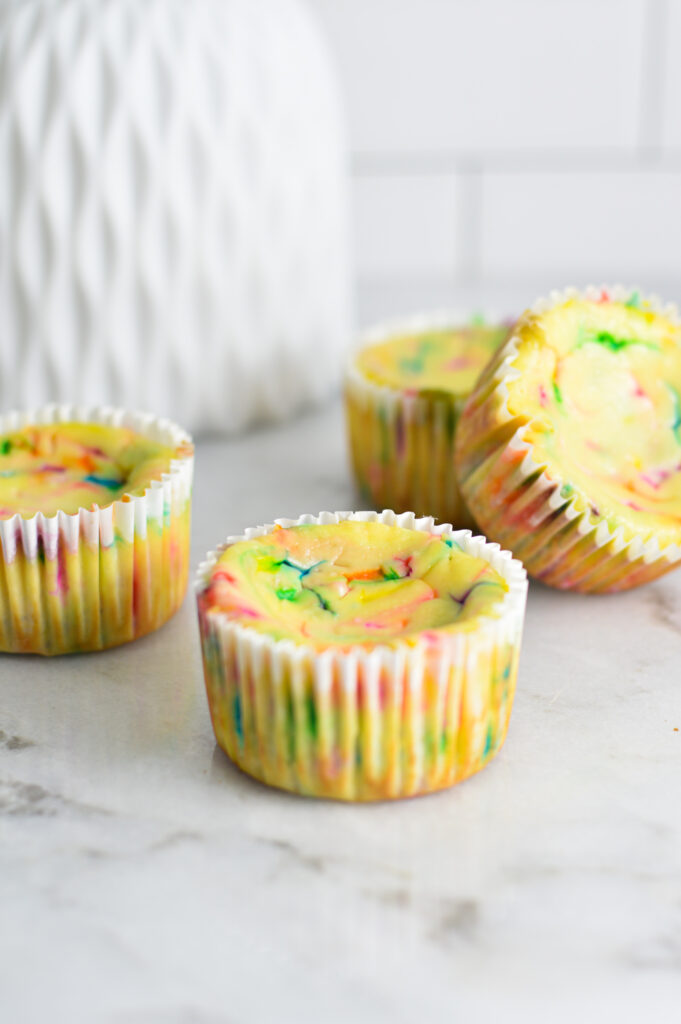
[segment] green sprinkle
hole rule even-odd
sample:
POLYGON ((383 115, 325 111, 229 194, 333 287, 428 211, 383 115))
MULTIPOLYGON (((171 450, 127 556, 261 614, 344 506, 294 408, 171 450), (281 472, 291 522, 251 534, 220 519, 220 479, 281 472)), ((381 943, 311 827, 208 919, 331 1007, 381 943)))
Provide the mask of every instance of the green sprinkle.
POLYGON ((578 342, 577 349, 584 344, 591 342, 601 345, 614 353, 633 346, 637 346, 649 349, 655 351, 659 351, 659 346, 639 339, 633 339, 617 338, 608 331, 601 331, 592 335, 586 335, 583 339, 578 342))
POLYGON ((631 339, 621 339, 615 338, 610 332, 602 331, 594 336, 594 341, 614 352, 617 352, 632 345, 636 344, 636 341, 631 339))
POLYGON ((382 568, 381 571, 383 576, 385 580, 393 580, 401 578, 399 573, 392 567, 382 568))
POLYGON ((0 442, 0 455, 8 455, 12 448, 12 444, 10 440, 6 438, 0 442))
POLYGON ((277 597, 281 600, 294 601, 299 593, 298 589, 294 587, 289 587, 287 588, 277 588, 275 592, 277 597))
POLYGON ((412 355, 401 358, 398 363, 401 370, 407 374, 421 374, 425 371, 426 363, 426 359, 429 354, 438 350, 440 341, 437 335, 426 335, 418 340, 415 350, 412 355))
POLYGON ((640 295, 638 291, 633 291, 629 298, 625 303, 626 307, 636 309, 640 308, 641 301, 640 299, 640 295))
POLYGON ((243 719, 241 701, 238 694, 234 696, 233 705, 233 717, 235 729, 238 737, 240 747, 243 747, 244 738, 243 719))
POLYGON ((562 497, 567 498, 571 496, 574 489, 571 485, 566 483, 562 485, 560 492, 562 497))
POLYGON ((563 399, 561 391, 559 386, 555 380, 552 383, 553 392, 556 401, 559 405, 563 405, 563 399))
POLYGON ((313 740, 317 738, 318 728, 318 718, 316 705, 312 696, 307 696, 307 709, 308 731, 313 740))
POLYGON ((288 742, 288 759, 289 763, 293 764, 295 760, 296 750, 296 729, 295 714, 292 695, 289 693, 286 698, 286 719, 285 732, 288 742))
POLYGON ((335 615, 336 614, 331 606, 322 595, 319 591, 311 587, 305 587, 307 591, 315 596, 322 610, 330 612, 335 615))
POLYGON ((402 358, 399 362, 399 366, 402 371, 407 374, 418 374, 424 371, 424 363, 423 358, 416 356, 402 358))

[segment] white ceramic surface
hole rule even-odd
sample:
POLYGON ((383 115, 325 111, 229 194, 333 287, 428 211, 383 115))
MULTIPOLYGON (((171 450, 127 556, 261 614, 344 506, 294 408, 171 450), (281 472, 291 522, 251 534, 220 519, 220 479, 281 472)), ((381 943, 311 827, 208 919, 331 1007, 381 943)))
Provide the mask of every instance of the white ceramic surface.
POLYGON ((26 407, 54 401, 145 408, 183 423, 189 430, 235 430, 256 420, 278 418, 329 394, 349 331, 344 152, 337 89, 323 42, 305 5, 297 0, 25 0, 0 6, 0 408, 26 407))
MULTIPOLYGON (((0 1019, 25 1024, 289 1024, 412 1024, 418 1022, 561 1024, 676 1020, 681 998, 681 819, 681 687, 681 576, 680 571, 646 588, 609 598, 564 594, 531 585, 514 712, 506 745, 486 771, 446 793, 391 805, 351 806, 309 801, 268 790, 238 773, 215 745, 203 688, 193 594, 175 619, 154 635, 113 652, 57 660, 0 656, 0 1019)), ((332 410, 231 442, 204 442, 197 445, 193 564, 224 536, 256 523, 315 509, 352 508, 355 502, 346 470, 341 410, 332 410)))

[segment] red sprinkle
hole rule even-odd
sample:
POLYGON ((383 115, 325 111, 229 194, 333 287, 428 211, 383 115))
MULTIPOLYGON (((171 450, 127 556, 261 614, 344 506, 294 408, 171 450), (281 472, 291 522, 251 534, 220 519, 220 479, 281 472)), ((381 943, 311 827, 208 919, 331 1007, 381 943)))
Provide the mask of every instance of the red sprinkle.
POLYGON ((235 583, 236 581, 235 577, 225 569, 216 569, 213 573, 213 580, 224 580, 230 583, 235 583))

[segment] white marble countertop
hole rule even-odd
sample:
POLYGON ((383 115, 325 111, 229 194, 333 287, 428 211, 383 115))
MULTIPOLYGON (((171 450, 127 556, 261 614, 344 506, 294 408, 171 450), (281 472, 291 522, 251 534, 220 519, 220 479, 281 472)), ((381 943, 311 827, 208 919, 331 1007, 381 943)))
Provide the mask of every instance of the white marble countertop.
MULTIPOLYGON (((192 594, 174 620, 155 635, 109 653, 52 659, 0 656, 0 1020, 13 1024, 38 1021, 131 1024, 228 1024, 353 1022, 612 1021, 675 1020, 681 1012, 681 699, 681 576, 680 572, 640 591, 604 599, 531 588, 516 702, 506 747, 484 772, 446 793, 395 804, 351 806, 300 799, 266 789, 236 771, 215 744, 205 703, 192 594)), ((232 441, 204 442, 198 446, 192 564, 224 536, 278 516, 352 507, 340 408, 232 441)))

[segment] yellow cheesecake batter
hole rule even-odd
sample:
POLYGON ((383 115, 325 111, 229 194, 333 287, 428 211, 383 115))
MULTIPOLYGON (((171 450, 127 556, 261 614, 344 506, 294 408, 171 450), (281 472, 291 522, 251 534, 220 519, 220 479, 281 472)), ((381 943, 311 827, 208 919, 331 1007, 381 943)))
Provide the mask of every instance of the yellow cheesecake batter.
POLYGON ((624 523, 631 532, 657 537, 662 545, 681 542, 681 328, 634 295, 627 302, 574 299, 526 319, 519 333, 518 354, 513 367, 520 372, 508 381, 508 408, 512 415, 528 420, 521 436, 533 447, 534 460, 562 483, 562 497, 575 496, 579 508, 605 518, 613 528, 624 523))
POLYGON ((72 422, 46 425, 32 425, 0 437, 0 518, 7 518, 17 513, 29 517, 39 511, 50 517, 60 510, 68 514, 96 506, 105 506, 129 493, 143 491, 152 480, 159 480, 177 454, 176 450, 147 439, 128 428, 97 424, 72 422))
POLYGON ((508 335, 508 325, 473 325, 456 328, 436 329, 413 335, 401 335, 365 348, 356 356, 356 367, 368 380, 380 386, 407 391, 444 392, 456 395, 467 395, 472 389, 480 373, 492 355, 508 335))
POLYGON ((430 630, 469 627, 477 617, 492 614, 508 589, 504 579, 485 561, 463 552, 454 539, 374 522, 347 521, 339 524, 278 527, 263 537, 234 543, 223 552, 213 569, 205 603, 206 609, 223 611, 233 620, 275 638, 323 647, 343 645, 388 643, 398 638, 430 630))

